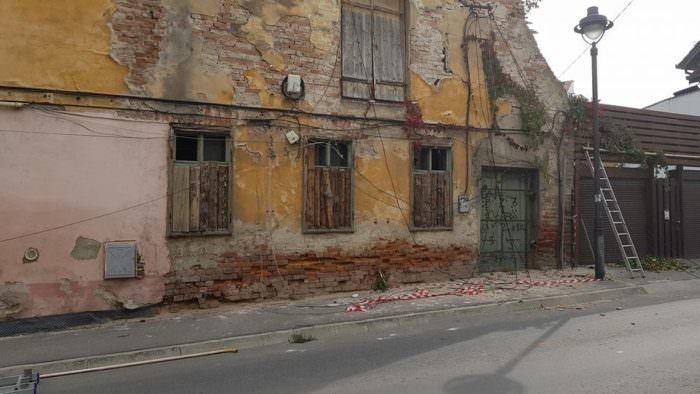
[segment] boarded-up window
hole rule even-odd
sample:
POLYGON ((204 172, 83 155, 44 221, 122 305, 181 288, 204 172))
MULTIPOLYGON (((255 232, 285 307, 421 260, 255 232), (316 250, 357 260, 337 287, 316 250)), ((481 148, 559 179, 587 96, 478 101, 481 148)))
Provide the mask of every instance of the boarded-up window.
POLYGON ((170 193, 170 235, 226 233, 230 233, 230 152, 228 135, 214 132, 197 132, 176 130, 174 137, 173 159, 171 167, 170 193))
POLYGON ((452 200, 451 177, 451 151, 449 147, 425 146, 415 146, 413 166, 413 207, 412 211, 413 227, 417 229, 431 229, 452 228, 452 200))
POLYGON ((303 223, 304 232, 352 231, 353 208, 352 199, 352 147, 350 142, 342 141, 316 140, 309 140, 304 151, 305 164, 304 169, 305 173, 303 223))
POLYGON ((404 101, 405 93, 405 50, 404 27, 404 0, 344 0, 342 12, 342 92, 344 97, 360 99, 400 102, 404 101))

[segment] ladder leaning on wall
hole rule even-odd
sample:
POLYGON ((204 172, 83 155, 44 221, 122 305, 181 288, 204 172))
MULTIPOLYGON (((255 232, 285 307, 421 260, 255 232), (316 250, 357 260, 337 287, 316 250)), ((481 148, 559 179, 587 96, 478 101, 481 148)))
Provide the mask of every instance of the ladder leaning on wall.
MULTIPOLYGON (((639 257, 628 227, 622 214, 621 209, 602 161, 599 158, 600 164, 599 184, 600 188, 599 193, 602 198, 603 206, 608 218, 611 228, 616 240, 627 269, 633 277, 635 272, 639 273, 642 277, 646 277, 639 257)), ((595 177, 593 161, 590 153, 587 149, 585 152, 588 164, 591 174, 595 177)))

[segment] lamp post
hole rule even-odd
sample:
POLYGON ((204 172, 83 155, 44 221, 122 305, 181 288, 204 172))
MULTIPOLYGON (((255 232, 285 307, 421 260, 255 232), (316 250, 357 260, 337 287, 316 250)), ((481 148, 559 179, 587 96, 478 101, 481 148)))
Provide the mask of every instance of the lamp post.
POLYGON ((594 198, 595 210, 593 235, 595 242, 595 250, 594 254, 595 268, 595 279, 604 279, 605 275, 604 256, 604 241, 602 219, 602 210, 603 196, 600 190, 600 178, 599 174, 601 169, 600 150, 600 137, 598 111, 598 94, 597 57, 598 53, 597 44, 603 37, 606 31, 613 27, 613 22, 608 20, 606 16, 598 14, 598 7, 589 7, 587 11, 587 16, 581 19, 579 23, 574 29, 576 33, 581 34, 582 38, 591 46, 592 70, 592 87, 593 136, 594 152, 593 168, 594 170, 594 198))

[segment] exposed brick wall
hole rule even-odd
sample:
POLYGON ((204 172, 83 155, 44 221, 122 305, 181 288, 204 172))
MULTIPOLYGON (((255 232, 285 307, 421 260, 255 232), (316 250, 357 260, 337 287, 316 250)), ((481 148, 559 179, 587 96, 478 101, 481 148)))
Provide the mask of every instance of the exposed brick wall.
MULTIPOLYGON (((473 272, 478 256, 478 231, 467 236, 448 234, 448 240, 433 239, 424 246, 416 247, 406 242, 404 223, 397 223, 395 234, 389 234, 403 240, 352 248, 363 252, 351 252, 331 248, 321 253, 282 253, 274 258, 269 250, 234 254, 223 252, 217 247, 218 258, 212 258, 209 251, 202 265, 197 257, 170 257, 172 261, 178 260, 167 279, 166 299, 172 301, 209 297, 232 300, 244 300, 282 296, 301 296, 332 291, 348 291, 370 288, 378 269, 390 275, 390 281, 401 283, 445 278, 444 270, 468 276, 473 272), (470 247, 446 247, 456 239, 456 244, 470 247)), ((282 16, 273 23, 262 25, 263 31, 271 35, 274 52, 282 57, 283 69, 276 68, 265 59, 259 44, 253 43, 245 28, 256 11, 246 2, 235 0, 221 0, 217 14, 190 14, 192 35, 204 44, 197 56, 205 66, 230 77, 236 104, 264 107, 260 93, 279 92, 280 83, 287 73, 301 73, 306 84, 306 97, 316 112, 340 113, 338 104, 351 104, 340 99, 340 62, 337 45, 322 49, 312 43, 313 18, 338 17, 340 2, 329 2, 324 15, 282 16), (249 74, 254 70, 261 78, 253 82, 249 74)), ((523 83, 521 75, 533 85, 548 109, 563 109, 561 88, 549 69, 525 23, 521 0, 500 0, 497 21, 503 34, 493 30, 495 50, 504 72, 516 82, 523 83)), ((118 0, 112 22, 115 33, 114 57, 131 67, 128 82, 135 87, 145 87, 159 59, 159 45, 166 28, 160 1, 118 0), (134 36, 149 38, 137 41, 134 36)), ((409 68, 431 85, 439 87, 439 81, 459 74, 444 59, 447 40, 462 40, 461 36, 442 32, 446 12, 466 12, 459 2, 449 2, 434 8, 410 7, 416 21, 409 31, 409 68)), ((536 242, 532 247, 533 266, 554 267, 559 263, 560 222, 558 208, 559 191, 556 177, 556 138, 547 138, 545 147, 537 152, 528 152, 533 160, 547 161, 548 183, 541 185, 536 225, 536 242)), ((314 119, 313 124, 338 129, 359 129, 362 123, 314 119)), ((456 222, 478 223, 478 207, 471 214, 456 217, 456 222)), ((326 32, 336 44, 340 36, 339 20, 326 32)), ((235 242, 246 243, 256 235, 234 234, 235 242)), ((566 170, 566 191, 570 195, 573 170, 566 170)), ((288 228, 296 241, 304 239, 299 228, 288 228)), ((360 235, 348 235, 334 244, 345 246, 345 239, 360 239, 360 235)), ((565 158, 571 144, 567 139, 563 146, 565 158)), ((239 114, 242 118, 262 116, 258 114, 239 114)), ((201 245, 212 245, 213 240, 201 240, 201 245)), ((326 134, 347 135, 351 133, 336 132, 326 134)), ((556 127, 552 133, 558 135, 560 128, 556 127)), ((570 236, 570 220, 566 232, 570 236)))
POLYGON ((144 93, 143 90, 149 81, 150 75, 159 60, 161 41, 165 32, 165 27, 163 17, 165 11, 159 0, 117 0, 115 4, 115 10, 112 16, 110 25, 112 30, 112 56, 117 62, 129 66, 129 72, 126 79, 127 84, 138 93, 144 93))
POLYGON ((235 252, 225 252, 219 255, 217 266, 204 268, 196 265, 186 270, 170 272, 166 279, 166 301, 175 302, 206 298, 234 301, 281 297, 300 297, 323 293, 364 290, 370 289, 380 271, 386 276, 389 284, 418 283, 435 280, 444 280, 453 277, 466 278, 475 274, 476 260, 472 251, 458 246, 442 247, 415 245, 401 241, 386 241, 375 245, 362 252, 350 252, 337 248, 331 248, 319 253, 301 253, 275 256, 266 248, 262 248, 257 255, 240 255, 235 252))

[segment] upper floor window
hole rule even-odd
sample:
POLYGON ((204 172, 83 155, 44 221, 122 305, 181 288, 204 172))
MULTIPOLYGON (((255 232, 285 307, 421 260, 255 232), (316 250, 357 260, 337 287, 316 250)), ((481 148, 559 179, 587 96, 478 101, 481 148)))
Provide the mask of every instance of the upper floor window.
POLYGON ((405 98, 405 41, 404 0, 343 0, 342 15, 342 97, 361 99, 397 102, 402 102, 405 98))

